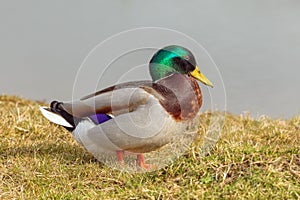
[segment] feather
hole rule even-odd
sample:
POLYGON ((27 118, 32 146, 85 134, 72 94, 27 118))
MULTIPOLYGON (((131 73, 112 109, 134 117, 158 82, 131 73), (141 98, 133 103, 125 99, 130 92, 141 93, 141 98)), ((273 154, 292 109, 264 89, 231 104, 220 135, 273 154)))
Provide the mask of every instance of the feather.
POLYGON ((48 109, 49 108, 44 107, 40 107, 40 110, 44 117, 48 119, 50 121, 56 124, 61 125, 65 127, 74 128, 74 127, 61 116, 60 115, 53 112, 48 109))
POLYGON ((140 106, 146 104, 149 99, 149 96, 154 96, 143 89, 143 88, 134 86, 136 87, 115 88, 112 90, 108 90, 104 92, 98 93, 94 95, 90 95, 88 98, 84 98, 78 101, 72 102, 66 102, 61 105, 64 110, 73 116, 81 118, 84 117, 88 117, 95 114, 107 114, 118 115, 131 112, 135 110, 140 106))

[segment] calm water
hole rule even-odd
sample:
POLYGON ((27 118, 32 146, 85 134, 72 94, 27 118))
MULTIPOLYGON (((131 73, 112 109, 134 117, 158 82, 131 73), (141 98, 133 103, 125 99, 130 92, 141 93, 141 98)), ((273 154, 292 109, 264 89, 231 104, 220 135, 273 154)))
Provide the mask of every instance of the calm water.
MULTIPOLYGON (((14 3, 10 1, 0 3, 0 70, 0 93, 17 95, 32 99, 49 101, 53 99, 68 100, 72 98, 73 85, 77 87, 76 95, 82 95, 94 91, 96 87, 101 88, 119 81, 142 79, 149 78, 146 63, 154 52, 152 48, 141 51, 130 53, 113 63, 111 68, 99 79, 105 67, 98 61, 88 71, 80 73, 80 84, 74 82, 77 71, 87 55, 96 45, 112 35, 133 28, 147 26, 163 27, 173 29, 184 33, 193 38, 207 50, 217 66, 225 85, 227 110, 234 113, 241 113, 248 110, 254 116, 265 114, 274 117, 290 117, 300 113, 300 80, 299 76, 300 70, 300 1, 294 1, 222 1, 198 1, 186 3, 181 1, 154 1, 144 2, 143 1, 99 1, 95 3, 69 1, 63 4, 58 1, 44 2, 30 1, 14 3), (133 69, 129 66, 140 66, 133 69)), ((212 105, 224 110, 224 95, 222 83, 216 70, 201 51, 196 51, 198 64, 209 78, 215 83, 216 87, 211 90, 203 87, 206 103, 204 109, 208 109, 212 105)), ((127 41, 123 41, 113 47, 108 47, 98 58, 110 55, 123 48, 127 41)), ((157 37, 155 41, 168 41, 169 38, 157 37)), ((157 42, 154 46, 159 46, 157 42)))

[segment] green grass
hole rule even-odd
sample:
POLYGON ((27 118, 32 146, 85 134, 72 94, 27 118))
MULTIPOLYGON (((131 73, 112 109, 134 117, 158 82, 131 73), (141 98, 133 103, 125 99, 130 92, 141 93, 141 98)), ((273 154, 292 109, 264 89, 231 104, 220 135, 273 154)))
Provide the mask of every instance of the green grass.
MULTIPOLYGON (((0 114, 1 118, 0 127, 0 199, 121 199, 189 199, 210 198, 217 199, 221 198, 238 199, 300 199, 300 116, 288 120, 274 119, 263 117, 256 120, 248 116, 238 116, 227 114, 221 138, 209 155, 203 157, 200 152, 200 142, 195 142, 190 150, 170 165, 154 172, 140 173, 130 173, 114 170, 100 163, 90 154, 76 143, 70 134, 62 128, 47 121, 38 111, 39 103, 26 100, 20 98, 2 95, 0 99, 0 114)), ((199 122, 203 130, 209 121, 211 113, 203 113, 199 122)))

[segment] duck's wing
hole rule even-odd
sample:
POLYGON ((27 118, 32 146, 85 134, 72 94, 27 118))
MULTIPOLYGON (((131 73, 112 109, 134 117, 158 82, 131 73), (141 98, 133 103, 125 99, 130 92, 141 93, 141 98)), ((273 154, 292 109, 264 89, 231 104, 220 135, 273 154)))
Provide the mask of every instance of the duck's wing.
POLYGON ((77 101, 71 102, 67 102, 60 105, 66 111, 73 116, 78 117, 84 117, 93 115, 101 113, 117 115, 124 113, 128 113, 134 111, 140 106, 146 104, 149 98, 154 96, 158 99, 164 98, 153 87, 154 82, 148 81, 137 81, 135 82, 129 82, 120 84, 104 89, 92 94, 86 96, 77 101))

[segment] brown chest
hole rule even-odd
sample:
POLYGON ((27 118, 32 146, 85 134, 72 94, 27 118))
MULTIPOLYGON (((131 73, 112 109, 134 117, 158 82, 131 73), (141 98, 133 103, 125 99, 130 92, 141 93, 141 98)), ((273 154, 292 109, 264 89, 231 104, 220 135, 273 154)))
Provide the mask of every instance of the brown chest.
POLYGON ((199 111, 202 104, 202 96, 200 88, 197 82, 192 78, 186 75, 178 74, 174 74, 170 76, 157 82, 157 85, 152 86, 165 98, 159 100, 161 104, 170 115, 177 121, 183 121, 193 119, 199 111))

